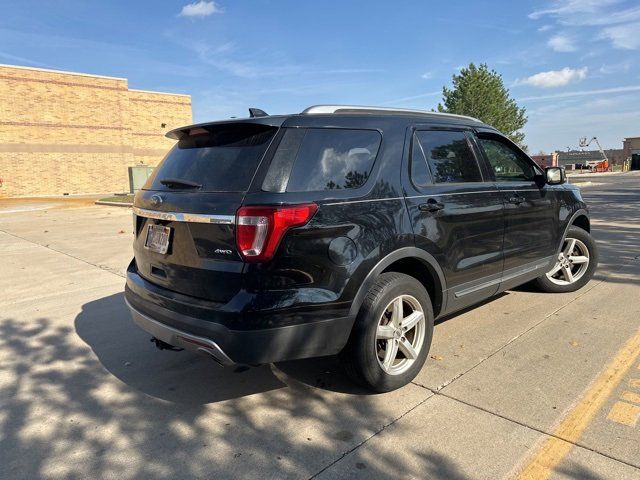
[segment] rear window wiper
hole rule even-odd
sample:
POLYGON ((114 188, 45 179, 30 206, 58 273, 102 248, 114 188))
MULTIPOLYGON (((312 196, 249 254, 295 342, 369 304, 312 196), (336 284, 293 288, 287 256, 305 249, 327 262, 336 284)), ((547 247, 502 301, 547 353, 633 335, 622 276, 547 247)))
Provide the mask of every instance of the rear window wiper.
POLYGON ((166 186, 170 188, 190 188, 197 189, 202 188, 202 184, 195 182, 187 180, 174 178, 168 178, 160 180, 161 184, 166 186))

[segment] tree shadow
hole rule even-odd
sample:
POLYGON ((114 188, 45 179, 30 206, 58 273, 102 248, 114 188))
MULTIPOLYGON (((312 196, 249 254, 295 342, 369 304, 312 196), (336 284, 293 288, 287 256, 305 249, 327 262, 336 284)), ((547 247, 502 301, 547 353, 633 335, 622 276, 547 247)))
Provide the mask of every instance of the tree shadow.
POLYGON ((268 365, 256 367, 242 366, 227 368, 221 366, 208 356, 185 351, 177 352, 158 350, 150 340, 151 336, 134 325, 124 301, 124 295, 120 293, 85 304, 75 320, 75 329, 79 337, 93 350, 103 367, 126 384, 145 394, 156 398, 173 402, 197 404, 213 403, 286 387, 271 371, 268 365))
MULTIPOLYGON (((0 323, 1 374, 0 379, 0 477, 16 479, 58 478, 235 478, 250 479, 277 478, 309 478, 385 427, 403 413, 397 406, 424 397, 418 392, 400 391, 378 396, 351 389, 331 358, 279 364, 275 366, 222 368, 205 356, 157 351, 145 335, 130 319, 121 293, 86 303, 75 319, 75 333, 63 314, 40 319, 4 318, 0 323)), ((413 468, 397 459, 396 470, 400 475, 413 468)))
POLYGON ((637 205, 640 200, 640 185, 634 189, 625 188, 606 190, 594 190, 586 189, 582 192, 590 208, 591 218, 591 232, 597 243, 600 256, 599 266, 595 278, 611 283, 640 283, 640 250, 637 243, 640 238, 640 210, 637 205))

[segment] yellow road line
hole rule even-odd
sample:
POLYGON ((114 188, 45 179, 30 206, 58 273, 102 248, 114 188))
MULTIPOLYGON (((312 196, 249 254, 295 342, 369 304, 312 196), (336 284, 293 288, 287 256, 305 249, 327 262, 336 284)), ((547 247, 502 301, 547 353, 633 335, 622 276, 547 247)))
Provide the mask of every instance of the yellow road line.
POLYGON ((621 396, 620 399, 628 402, 640 404, 640 393, 637 393, 628 391, 624 391, 621 396))
POLYGON ((640 416, 640 406, 635 405, 621 401, 617 401, 613 406, 607 417, 610 420, 627 426, 634 427, 637 423, 640 416))
POLYGON ((553 471, 572 449, 573 445, 587 428, 596 414, 635 362, 640 355, 640 330, 623 347, 605 369, 588 388, 578 403, 565 417, 554 431, 551 437, 547 439, 538 451, 525 466, 517 478, 521 480, 538 480, 547 479, 553 471))

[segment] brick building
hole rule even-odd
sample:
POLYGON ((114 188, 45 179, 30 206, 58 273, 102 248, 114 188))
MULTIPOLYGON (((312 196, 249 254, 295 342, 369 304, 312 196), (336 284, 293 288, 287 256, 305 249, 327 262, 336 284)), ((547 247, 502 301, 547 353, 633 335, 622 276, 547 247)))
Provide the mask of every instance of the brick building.
POLYGON ((640 137, 630 137, 623 140, 623 154, 625 158, 631 159, 631 166, 630 164, 632 170, 640 170, 640 137))
POLYGON ((140 164, 155 166, 175 141, 163 137, 168 130, 192 122, 191 96, 129 89, 127 79, 4 65, 0 65, 0 192, 0 196, 16 196, 119 192, 129 190, 128 167, 140 164))
POLYGON ((544 168, 553 166, 557 166, 557 153, 555 152, 550 154, 546 154, 532 155, 531 157, 540 167, 544 168))
MULTIPOLYGON (((572 150, 568 151, 557 151, 558 165, 562 166, 577 165, 587 165, 587 162, 595 162, 602 161, 604 158, 602 154, 599 150, 572 150)), ((606 149, 604 151, 610 165, 620 165, 624 160, 623 149, 606 149)))

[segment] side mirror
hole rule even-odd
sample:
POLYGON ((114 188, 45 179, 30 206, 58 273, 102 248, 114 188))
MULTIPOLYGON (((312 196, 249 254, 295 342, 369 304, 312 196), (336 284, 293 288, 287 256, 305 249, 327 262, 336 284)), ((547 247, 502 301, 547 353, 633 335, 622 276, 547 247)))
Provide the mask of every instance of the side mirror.
POLYGON ((558 185, 566 183, 567 180, 564 168, 560 167, 548 167, 545 169, 546 179, 546 183, 550 185, 558 185))

